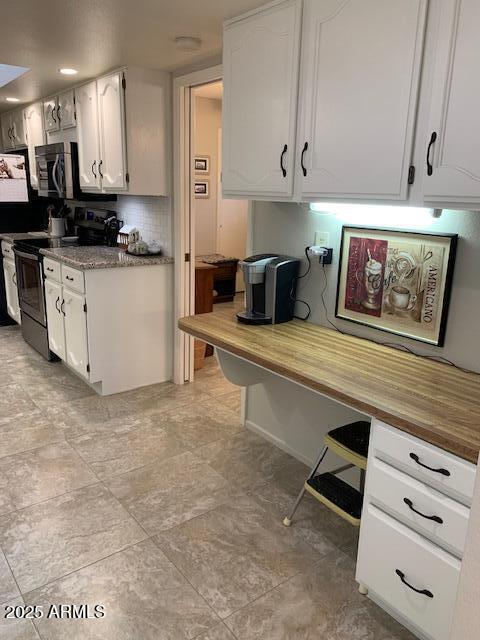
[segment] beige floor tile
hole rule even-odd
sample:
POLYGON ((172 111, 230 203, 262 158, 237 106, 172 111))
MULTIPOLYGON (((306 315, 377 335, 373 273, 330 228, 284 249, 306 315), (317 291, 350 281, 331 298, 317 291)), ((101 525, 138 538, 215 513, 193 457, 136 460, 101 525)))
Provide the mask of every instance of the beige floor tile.
POLYGON ((93 483, 97 482, 97 478, 67 442, 61 442, 48 445, 26 452, 0 458, 0 513, 6 513, 15 509, 20 509, 93 483))
POLYGON ((64 440, 64 434, 63 430, 50 424, 48 420, 38 411, 18 415, 13 418, 0 419, 0 458, 5 456, 30 450, 48 444, 64 440))
POLYGON ((170 431, 155 426, 147 419, 144 425, 140 419, 136 427, 122 433, 116 433, 107 436, 87 435, 70 441, 72 445, 81 456, 90 466, 99 478, 105 478, 127 472, 154 462, 157 466, 161 461, 185 451, 185 446, 182 440, 170 431))
MULTIPOLYGON (((358 536, 358 528, 351 525, 316 500, 306 492, 297 510, 289 531, 294 535, 308 543, 320 554, 324 555, 338 549, 342 549, 356 555, 356 551, 358 536)), ((277 477, 276 481, 258 485, 247 492, 250 496, 265 508, 271 512, 278 522, 282 522, 284 517, 289 514, 298 493, 303 482, 298 482, 294 490, 286 490, 287 479, 277 477)))
MULTIPOLYGON (((3 604, 0 610, 0 640, 39 640, 40 637, 37 632, 31 620, 25 619, 5 618, 5 610, 3 604)), ((20 597, 5 603, 10 606, 21 606, 24 604, 23 599, 20 597)))
POLYGON ((0 392, 0 415, 3 419, 8 417, 12 418, 21 414, 33 411, 37 408, 34 403, 28 395, 22 385, 15 383, 2 386, 0 392))
POLYGON ((72 387, 85 388, 92 392, 82 379, 74 374, 60 361, 50 362, 42 358, 40 360, 30 355, 20 355, 9 361, 9 368, 14 381, 24 385, 28 385, 30 389, 36 396, 40 395, 39 386, 39 382, 43 383, 49 380, 72 387))
POLYGON ((155 538, 161 548, 220 616, 225 617, 279 584, 286 579, 306 569, 320 557, 312 548, 296 539, 266 511, 249 498, 242 497, 232 503, 218 508, 159 535, 155 538))
POLYGON ((186 447, 190 449, 231 436, 244 430, 238 415, 226 407, 211 399, 200 403, 194 402, 177 401, 175 408, 167 411, 158 411, 155 415, 156 419, 167 429, 175 433, 184 440, 186 447))
POLYGON ((231 632, 222 622, 216 625, 204 633, 199 636, 194 639, 196 640, 236 640, 235 636, 231 632))
POLYGON ((13 513, 0 519, 0 545, 3 549, 22 593, 28 591, 118 551, 145 538, 145 534, 113 496, 103 486, 93 485, 13 513))
POLYGON ((65 403, 52 404, 48 400, 36 401, 36 403, 42 410, 48 420, 65 431, 65 438, 74 438, 84 435, 109 433, 122 428, 129 420, 132 413, 130 406, 119 397, 95 395, 65 403))
POLYGON ((173 410, 180 406, 186 402, 190 402, 208 400, 210 396, 192 384, 176 385, 170 382, 166 382, 137 389, 120 394, 121 398, 128 403, 134 412, 153 413, 163 412, 173 410))
POLYGON ((151 535, 171 528, 227 502, 235 500, 239 494, 235 487, 228 482, 202 461, 197 459, 190 453, 185 453, 160 463, 156 463, 106 481, 107 486, 126 508, 151 535))
POLYGON ((231 391, 225 394, 218 395, 216 399, 218 402, 227 407, 239 415, 241 410, 241 391, 237 387, 237 390, 231 391))
POLYGON ((292 475, 296 470, 299 478, 304 479, 308 471, 306 467, 270 443, 244 428, 240 432, 235 434, 231 437, 213 442, 195 450, 195 455, 204 460, 226 479, 246 489, 268 481, 279 481, 284 479, 286 475, 292 475))
POLYGON ((145 541, 78 571, 66 577, 27 595, 25 601, 47 607, 52 603, 84 603, 93 608, 98 603, 105 607, 105 617, 101 619, 79 620, 38 620, 38 627, 42 636, 51 640, 91 640, 178 640, 196 637, 218 622, 217 617, 204 601, 151 541, 145 541))
POLYGON ((315 640, 321 639, 330 640, 413 640, 413 636, 359 593, 354 578, 354 562, 346 555, 337 551, 327 556, 309 570, 288 580, 257 600, 238 611, 225 620, 225 624, 233 631, 234 635, 243 640, 315 640))
MULTIPOLYGON (((12 574, 4 555, 0 549, 0 605, 20 595, 19 591, 12 574)), ((0 609, 0 617, 3 617, 2 612, 0 609)))

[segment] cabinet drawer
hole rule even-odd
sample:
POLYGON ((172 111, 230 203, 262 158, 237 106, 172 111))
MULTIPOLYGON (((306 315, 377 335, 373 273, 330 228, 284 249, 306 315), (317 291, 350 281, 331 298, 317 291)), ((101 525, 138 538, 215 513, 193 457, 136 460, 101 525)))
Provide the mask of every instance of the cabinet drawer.
POLYGON ((451 496, 470 507, 473 494, 476 471, 476 466, 424 441, 396 429, 377 420, 373 421, 373 436, 370 447, 370 454, 382 459, 444 493, 451 496))
POLYGON ((461 564, 457 559, 373 506, 369 503, 362 515, 361 533, 357 566, 357 580, 419 631, 433 640, 448 640, 456 597, 461 564))
POLYGON ((5 257, 13 260, 14 256, 13 247, 11 243, 4 241, 1 242, 2 255, 5 257))
POLYGON ((376 458, 372 458, 369 462, 368 471, 367 498, 372 502, 457 556, 462 557, 470 512, 468 508, 376 458))
POLYGON ((85 289, 84 282, 84 276, 83 271, 78 270, 73 268, 66 265, 62 265, 62 283, 67 287, 76 291, 80 293, 84 293, 85 289))
POLYGON ((61 266, 59 262, 48 258, 44 258, 43 262, 43 266, 45 277, 49 279, 52 279, 60 283, 61 281, 61 266))

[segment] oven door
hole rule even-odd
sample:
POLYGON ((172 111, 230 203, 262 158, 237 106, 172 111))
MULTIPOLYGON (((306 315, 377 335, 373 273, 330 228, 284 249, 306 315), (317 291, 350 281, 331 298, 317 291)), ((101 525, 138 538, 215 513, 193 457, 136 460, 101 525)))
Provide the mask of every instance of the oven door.
POLYGON ((38 196, 61 198, 67 198, 66 157, 68 155, 63 152, 52 152, 54 151, 36 155, 36 161, 38 181, 38 196))
POLYGON ((20 307, 23 312, 44 326, 46 326, 46 318, 43 276, 41 260, 40 256, 36 254, 27 253, 14 248, 19 299, 20 307))

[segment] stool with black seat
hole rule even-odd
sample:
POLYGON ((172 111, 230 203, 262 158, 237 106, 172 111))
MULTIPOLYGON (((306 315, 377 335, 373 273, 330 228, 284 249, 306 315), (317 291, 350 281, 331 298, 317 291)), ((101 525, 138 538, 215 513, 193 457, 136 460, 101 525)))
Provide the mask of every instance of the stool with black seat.
POLYGON ((297 498, 289 515, 284 518, 283 522, 284 526, 290 526, 296 511, 306 491, 355 527, 360 525, 365 479, 365 472, 367 465, 370 423, 366 421, 358 421, 334 429, 328 432, 324 439, 325 446, 318 457, 297 498), (317 474, 317 470, 324 459, 329 448, 348 463, 330 472, 317 474), (338 477, 338 474, 353 467, 360 468, 360 486, 359 491, 338 477))

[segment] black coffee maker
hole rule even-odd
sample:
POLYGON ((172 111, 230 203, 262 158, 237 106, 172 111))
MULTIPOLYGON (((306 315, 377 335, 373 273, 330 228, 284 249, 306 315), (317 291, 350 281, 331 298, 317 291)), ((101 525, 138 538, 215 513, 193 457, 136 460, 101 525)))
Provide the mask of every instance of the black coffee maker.
POLYGON ((117 239, 118 231, 124 223, 116 218, 116 212, 112 210, 92 208, 90 207, 76 207, 74 217, 74 227, 78 236, 78 243, 81 245, 100 245, 117 246, 117 239))
POLYGON ((105 234, 107 246, 111 246, 112 247, 117 246, 118 234, 120 229, 122 225, 121 221, 119 221, 116 216, 112 216, 105 220, 105 234))
POLYGON ((246 294, 246 310, 237 313, 238 321, 247 324, 272 324, 286 322, 293 318, 295 301, 296 286, 300 261, 299 259, 277 254, 257 254, 244 259, 238 264, 244 275, 246 294))

